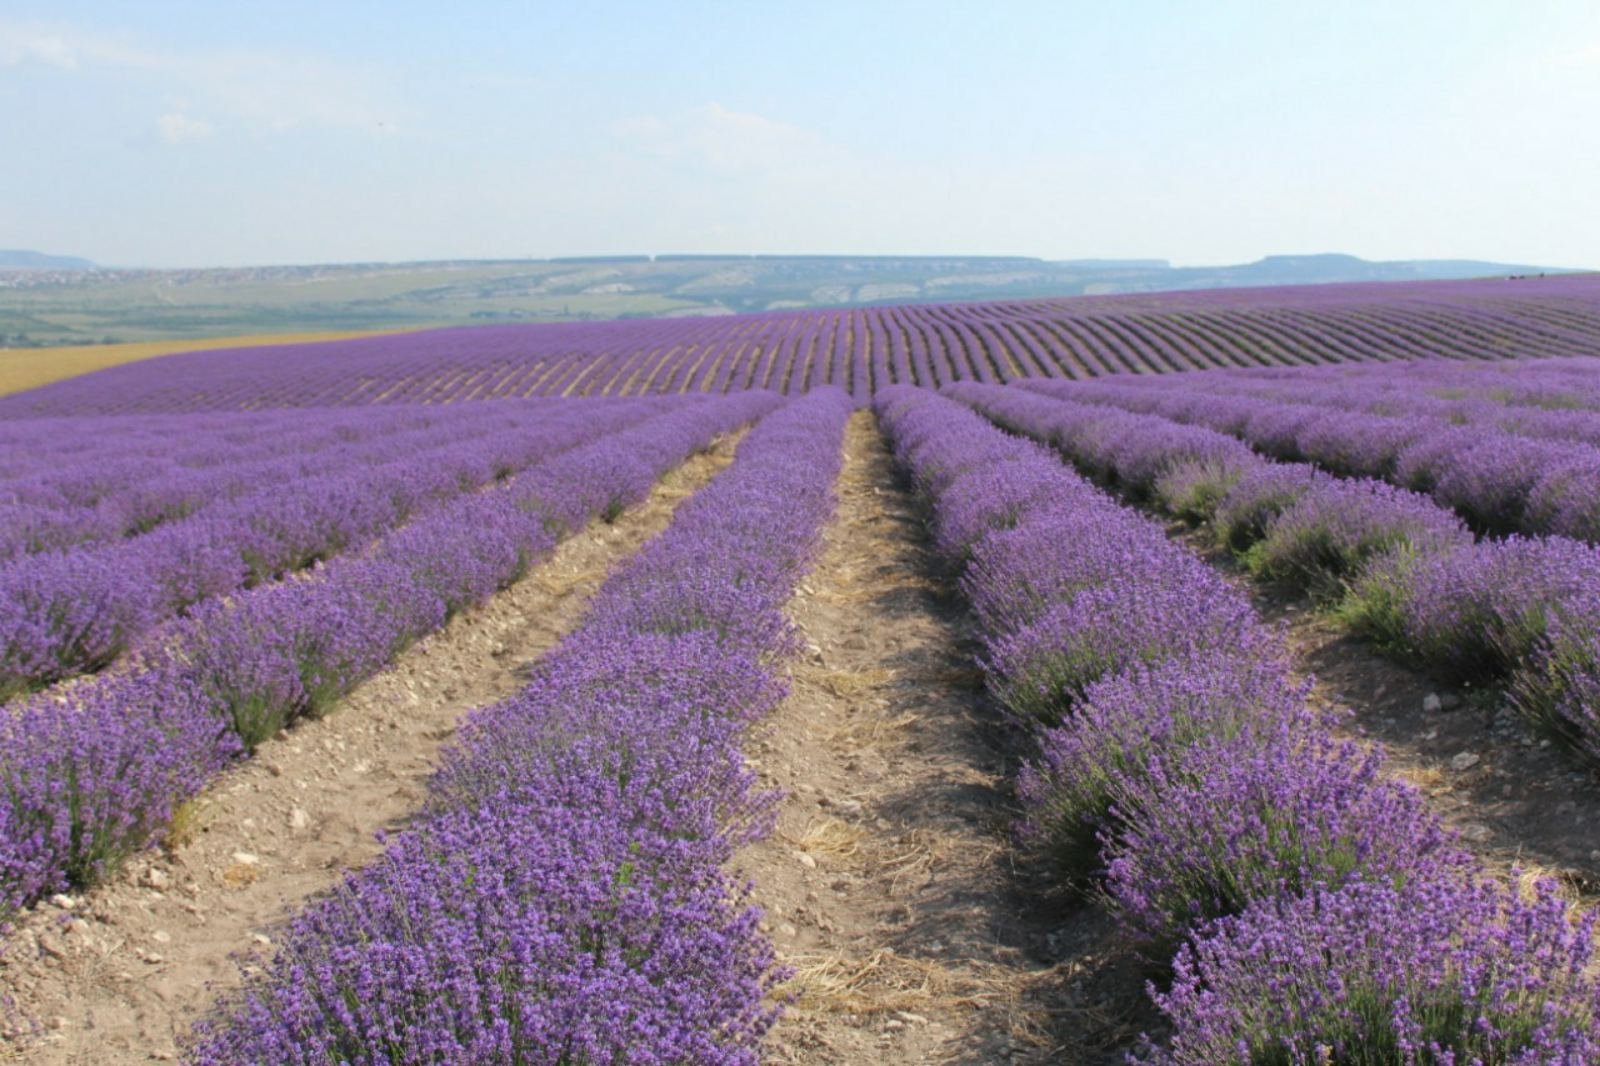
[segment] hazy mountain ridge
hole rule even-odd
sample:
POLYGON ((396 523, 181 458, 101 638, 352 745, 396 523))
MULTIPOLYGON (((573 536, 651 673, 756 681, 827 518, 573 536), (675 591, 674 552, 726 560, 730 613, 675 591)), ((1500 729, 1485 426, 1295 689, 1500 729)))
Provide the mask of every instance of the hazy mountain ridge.
POLYGON ((62 270, 73 271, 94 269, 96 265, 90 260, 76 257, 47 254, 29 250, 13 249, 0 249, 0 270, 62 270))

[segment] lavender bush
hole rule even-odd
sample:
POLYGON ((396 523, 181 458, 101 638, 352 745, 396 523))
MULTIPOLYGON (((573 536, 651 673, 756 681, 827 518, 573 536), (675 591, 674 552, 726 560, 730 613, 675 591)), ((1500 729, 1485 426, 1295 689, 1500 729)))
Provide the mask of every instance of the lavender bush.
POLYGON ((1047 853, 1052 864, 1071 882, 1080 883, 1099 867, 1100 834, 1112 821, 1113 797, 1145 792, 1153 760, 1182 760, 1185 752, 1202 741, 1224 743, 1248 733, 1256 749, 1281 732, 1291 738, 1309 736, 1317 721, 1306 703, 1307 686, 1287 684, 1283 661, 1266 658, 1242 664, 1235 659, 1200 655, 1132 669, 1102 678, 1087 688, 1068 725, 1044 729, 1038 735, 1038 757, 1019 772, 1018 792, 1026 814, 1018 836, 1028 846, 1047 853))
POLYGON ((1510 691, 1512 703, 1523 715, 1546 729, 1593 762, 1600 762, 1600 590, 1589 586, 1546 608, 1544 638, 1538 642, 1527 663, 1512 676, 1510 691))
POLYGON ((1473 1063, 1578 1066, 1600 1057, 1600 993, 1592 977, 1594 914, 1576 922, 1550 882, 1539 884, 1529 901, 1487 881, 1466 888, 1456 882, 1421 879, 1400 886, 1365 882, 1264 901, 1241 916, 1224 920, 1177 955, 1171 991, 1151 993, 1173 1028, 1170 1045, 1150 1052, 1147 1061, 1168 1066, 1319 1066, 1324 1063, 1420 1066, 1473 1063))
POLYGON ((240 741, 213 713, 208 701, 187 679, 167 669, 122 676, 107 676, 73 687, 56 699, 35 695, 0 712, 0 916, 7 916, 17 907, 76 885, 94 884, 109 875, 123 859, 145 847, 166 830, 176 806, 239 755, 240 741))
POLYGON ((1217 543, 1241 555, 1265 539, 1282 514, 1292 508, 1306 495, 1322 487, 1316 468, 1305 464, 1271 464, 1263 463, 1246 472, 1219 498, 1210 518, 1217 543))
POLYGON ((773 1016, 765 1001, 774 967, 770 949, 755 931, 756 917, 697 847, 642 823, 616 798, 592 794, 580 805, 531 792, 436 816, 422 829, 394 840, 378 862, 292 922, 276 957, 221 1017, 204 1026, 188 1060, 196 1064, 370 1062, 391 1064, 624 1062, 754 1066, 754 1047, 773 1016))
POLYGON ((1013 712, 1039 721, 1056 722, 1076 705, 1089 685, 1102 678, 1135 667, 1206 652, 1247 654, 1257 650, 1252 635, 1254 616, 1248 602, 1223 580, 1196 563, 1186 572, 1150 575, 1156 580, 1112 583, 1082 590, 1050 607, 1038 620, 990 643, 984 663, 997 697, 1013 712))
POLYGON ((1358 578, 1371 560, 1392 553, 1427 555, 1474 543, 1463 523, 1421 496, 1374 481, 1335 481, 1322 484, 1315 493, 1305 493, 1267 526, 1266 534, 1246 555, 1252 570, 1264 578, 1291 583, 1332 599, 1341 598, 1347 581, 1358 578))
POLYGON ((1220 741, 1208 738, 1172 755, 1151 758, 1137 777, 1114 777, 1101 838, 1107 868, 1106 887, 1128 929, 1162 961, 1193 930, 1218 917, 1239 913, 1257 900, 1301 896, 1313 889, 1360 881, 1401 885, 1466 863, 1415 789, 1381 776, 1381 755, 1322 737, 1307 738, 1284 730, 1262 729, 1220 741))
POLYGON ((1436 553, 1392 556, 1371 568, 1355 586, 1341 613, 1347 622, 1401 656, 1461 683, 1481 684, 1501 681, 1526 665, 1546 643, 1548 614, 1593 585, 1593 575, 1600 572, 1600 548, 1559 537, 1533 538, 1514 537, 1436 553))

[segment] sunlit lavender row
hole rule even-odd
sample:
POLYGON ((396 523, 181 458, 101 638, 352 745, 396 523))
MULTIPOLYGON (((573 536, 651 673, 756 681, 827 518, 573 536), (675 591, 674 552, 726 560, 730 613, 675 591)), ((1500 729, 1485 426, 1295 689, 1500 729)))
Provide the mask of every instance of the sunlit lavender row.
POLYGON ((962 570, 961 585, 981 624, 989 684, 999 703, 1034 730, 1038 754, 1022 771, 1023 839, 1069 883, 1098 884, 1133 944, 1163 976, 1150 990, 1171 1031, 1137 1055, 1144 1061, 1202 1066, 1272 1062, 1585 1062, 1600 1052, 1600 989, 1591 976, 1593 916, 1576 922, 1553 881, 1541 882, 1530 899, 1489 877, 1463 852, 1416 790, 1384 774, 1382 752, 1332 738, 1333 720, 1308 708, 1306 688, 1290 678, 1287 651, 1243 596, 1151 522, 1100 493, 1047 450, 1005 434, 954 402, 925 392, 893 391, 877 401, 897 454, 931 505, 940 546, 962 570))
POLYGON ((1590 359, 1520 364, 1521 374, 1485 367, 1470 375, 1453 366, 1427 362, 1408 373, 1364 374, 1301 373, 1259 381, 1233 374, 1199 375, 1180 391, 1155 382, 1087 383, 1081 386, 1031 385, 1079 402, 1103 403, 1205 426, 1239 437, 1266 455, 1292 462, 1309 462, 1336 474, 1378 478, 1433 497, 1484 533, 1560 534, 1594 542, 1600 538, 1600 370, 1590 359))
POLYGON ((827 389, 768 414, 741 444, 733 464, 680 508, 668 530, 609 578, 588 608, 586 621, 541 662, 524 692, 473 715, 433 781, 431 803, 420 823, 391 843, 382 858, 296 918, 272 964, 223 1005, 190 1055, 195 1063, 378 1061, 400 1064, 439 1061, 748 1064, 759 1062, 760 1038, 776 1015, 770 989, 779 972, 752 910, 722 868, 737 843, 763 828, 771 799, 756 792, 739 750, 744 734, 783 694, 775 669, 797 643, 783 611, 832 509, 847 398, 827 389), (475 871, 470 893, 460 891, 462 870, 475 871))

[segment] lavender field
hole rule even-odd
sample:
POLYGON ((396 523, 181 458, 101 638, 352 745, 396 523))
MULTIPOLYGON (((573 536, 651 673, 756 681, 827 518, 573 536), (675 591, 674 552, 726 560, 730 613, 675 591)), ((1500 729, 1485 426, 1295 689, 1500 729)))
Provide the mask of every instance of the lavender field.
POLYGON ((1574 277, 1343 286, 445 330, 320 344, 174 355, 96 372, 0 399, 0 1061, 369 1064, 835 1063, 1510 1064, 1599 1062, 1600 720, 1600 280, 1574 277))
POLYGON ((1325 285, 994 303, 934 304, 781 312, 722 317, 461 328, 306 345, 268 346, 222 354, 190 353, 109 369, 0 400, 0 415, 69 415, 179 412, 368 404, 405 404, 536 397, 614 397, 765 389, 790 395, 824 385, 841 388, 861 403, 893 383, 936 388, 955 381, 1002 383, 1031 378, 1071 379, 1236 367, 1293 367, 1430 358, 1493 360, 1585 354, 1600 344, 1600 280, 1590 274, 1460 282, 1325 285))

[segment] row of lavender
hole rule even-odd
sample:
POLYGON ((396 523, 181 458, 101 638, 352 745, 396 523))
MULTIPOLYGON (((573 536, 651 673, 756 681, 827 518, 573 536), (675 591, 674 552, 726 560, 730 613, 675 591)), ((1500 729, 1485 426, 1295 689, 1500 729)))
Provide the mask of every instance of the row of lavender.
POLYGON ((1335 616, 1391 653, 1456 683, 1504 685, 1512 706, 1591 759, 1600 759, 1600 548, 1558 536, 1476 541, 1459 519, 1427 498, 1374 480, 1333 478, 1306 464, 1268 462, 1235 439, 1211 430, 1105 407, 1055 400, 1020 390, 957 386, 951 392, 1009 428, 1052 444, 1087 473, 1177 517, 1209 525, 1220 544, 1240 553, 1257 576, 1305 589, 1336 608, 1335 616))
POLYGON ((373 439, 387 433, 424 429, 456 416, 446 409, 411 406, 379 411, 348 410, 323 412, 315 421, 317 429, 308 430, 303 410, 244 411, 123 416, 85 415, 0 421, 0 484, 8 485, 50 472, 62 465, 87 465, 89 460, 108 462, 132 458, 126 473, 135 477, 152 476, 172 469, 268 458, 336 443, 373 439))
POLYGON ((0 700, 108 665, 163 625, 212 599, 255 586, 356 548, 404 524, 550 457, 641 420, 671 401, 641 400, 554 405, 502 405, 475 411, 465 424, 446 425, 421 441, 410 435, 355 449, 374 461, 337 462, 338 455, 311 459, 334 469, 297 478, 282 470, 251 492, 194 509, 194 513, 137 536, 16 559, 0 567, 0 700))
POLYGON ((1543 415, 1554 416, 1549 428, 1561 427, 1560 416, 1568 414, 1583 418, 1600 408, 1600 377, 1593 357, 1522 360, 1510 363, 1466 362, 1434 360, 1372 365, 1346 365, 1312 370, 1282 367, 1231 371, 1217 376, 1230 384, 1296 388, 1341 384, 1371 390, 1375 396, 1388 389, 1396 401, 1422 400, 1427 412, 1451 416, 1459 403, 1472 410, 1487 402, 1511 408, 1520 417, 1529 417, 1535 432, 1544 429, 1543 415))
POLYGON ((473 327, 305 345, 175 355, 97 372, 0 400, 0 419, 50 414, 118 413, 329 405, 442 403, 505 398, 603 396, 766 389, 795 393, 824 384, 847 388, 859 401, 892 384, 944 385, 952 381, 1006 382, 1027 378, 1078 378, 1224 367, 1317 365, 1444 356, 1472 360, 1583 354, 1600 350, 1600 281, 1577 277, 1407 285, 1334 285, 1046 300, 799 310, 710 318, 473 327))
POLYGON ((1161 527, 1116 504, 1035 444, 1008 436, 950 399, 907 389, 882 396, 877 404, 898 456, 933 507, 938 547, 963 568, 961 584, 980 622, 990 686, 1002 704, 1033 728, 1039 751, 1019 783, 1028 813, 1023 835, 1076 884, 1098 882, 1125 931, 1171 983, 1153 995, 1171 1030, 1140 1057, 1172 1064, 1503 1062, 1581 1063, 1600 1053, 1600 991, 1588 976, 1593 919, 1575 921, 1547 882, 1529 900, 1483 876, 1412 789, 1383 776, 1381 753, 1337 742, 1290 677, 1282 644, 1223 579, 1167 539, 1161 527))
POLYGON ((4 474, 0 474, 0 562, 24 555, 136 535, 271 484, 329 475, 362 465, 378 464, 499 432, 516 431, 544 412, 534 402, 526 405, 462 405, 453 408, 357 409, 236 416, 192 415, 30 420, 0 426, 0 446, 5 448, 4 474))
MULTIPOLYGON (((1319 406, 1325 415, 1343 413, 1419 420, 1428 429, 1483 428, 1548 442, 1569 442, 1591 447, 1600 445, 1600 362, 1585 359, 1519 363, 1513 366, 1481 364, 1484 373, 1467 375, 1468 367, 1434 360, 1359 374, 1339 373, 1339 367, 1269 375, 1219 373, 1194 380, 1189 387, 1194 395, 1217 396, 1228 402, 1242 398, 1269 400, 1289 406, 1319 406)), ((1138 386, 1152 390, 1151 400, 1167 389, 1155 382, 1138 386)))
POLYGON ((1452 405, 1449 413, 1428 413, 1426 404, 1382 400, 1397 407, 1392 415, 1344 408, 1330 402, 1337 385, 1303 393, 1299 402, 1287 402, 1280 387, 1273 396, 1228 391, 1229 374, 1196 377, 1183 390, 1136 384, 1090 383, 1080 386, 1029 386, 1056 397, 1163 415, 1177 421, 1207 426, 1245 441, 1265 454, 1288 461, 1312 463, 1340 475, 1378 478, 1427 495, 1460 513, 1475 529, 1488 533, 1557 534, 1600 543, 1600 447, 1583 441, 1600 437, 1600 413, 1511 410, 1491 402, 1478 406, 1452 405))
POLYGON ((174 809, 237 756, 299 718, 324 714, 354 686, 382 669, 408 644, 443 625, 449 616, 514 581, 570 531, 643 500, 659 476, 719 436, 775 407, 775 395, 751 392, 738 397, 679 400, 667 412, 537 465, 492 491, 464 496, 400 528, 362 553, 343 556, 304 576, 207 603, 167 631, 126 668, 15 702, 0 714, 0 915, 65 887, 94 883, 165 831, 174 809))
POLYGON ((742 443, 732 466, 680 508, 669 528, 605 583, 578 629, 545 659, 523 693, 473 714, 432 783, 430 803, 414 827, 391 842, 384 856, 293 921, 275 958, 203 1028, 189 1058, 203 1064, 352 1062, 402 1064, 450 1062, 752 1064, 774 1012, 768 996, 777 971, 754 912, 722 869, 734 846, 767 823, 771 797, 758 794, 738 751, 743 734, 783 693, 773 668, 796 644, 782 611, 831 511, 848 399, 826 389, 767 415, 742 443))

